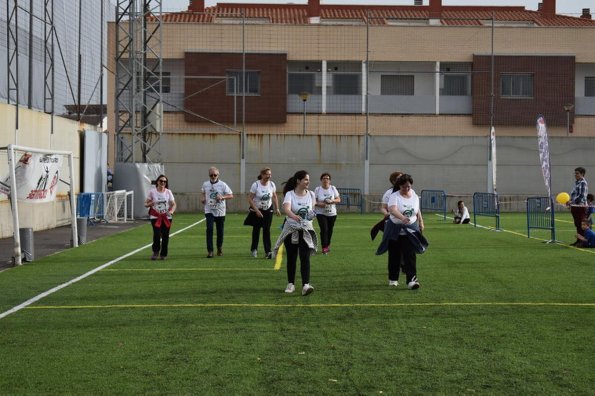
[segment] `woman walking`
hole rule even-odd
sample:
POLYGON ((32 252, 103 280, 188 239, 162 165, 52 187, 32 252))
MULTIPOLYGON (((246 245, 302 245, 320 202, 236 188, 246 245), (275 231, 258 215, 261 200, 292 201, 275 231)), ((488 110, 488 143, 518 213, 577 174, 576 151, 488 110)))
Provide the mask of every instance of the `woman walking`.
POLYGON ((301 169, 286 181, 283 191, 284 196, 283 207, 286 218, 282 231, 274 247, 274 254, 277 254, 279 248, 283 243, 287 254, 287 274, 288 284, 284 293, 293 293, 295 289, 295 280, 298 254, 300 259, 300 269, 302 284, 302 295, 307 296, 315 290, 310 284, 310 256, 317 251, 317 236, 312 224, 315 215, 313 211, 315 202, 314 193, 308 189, 310 181, 309 173, 301 169))
POLYGON ((336 220, 337 214, 336 204, 341 202, 340 195, 335 186, 331 185, 331 176, 328 172, 324 172, 320 177, 321 185, 317 187, 314 192, 316 199, 316 206, 315 211, 320 230, 320 236, 322 248, 322 253, 325 255, 329 253, 333 233, 334 225, 336 220))
POLYGON ((389 218, 386 222, 382 241, 375 254, 380 255, 388 250, 388 270, 389 288, 398 286, 399 273, 401 269, 405 274, 408 288, 414 290, 420 287, 417 277, 416 254, 423 253, 429 244, 422 234, 424 228, 424 224, 419 205, 419 198, 412 189, 413 179, 409 174, 403 174, 397 180, 395 186, 395 193, 391 194, 388 203, 389 218))
POLYGON ((248 202, 250 206, 250 212, 248 216, 249 222, 252 226, 252 232, 251 253, 253 257, 257 258, 260 233, 262 229, 263 241, 263 245, 266 259, 272 259, 272 254, 270 232, 273 214, 280 215, 275 183, 271 179, 272 173, 271 168, 266 167, 261 170, 257 180, 252 185, 248 197, 248 202))
POLYGON ((145 207, 149 208, 149 213, 150 219, 153 229, 152 260, 156 260, 158 256, 162 261, 167 257, 168 253, 169 232, 172 220, 172 216, 176 209, 176 205, 173 193, 169 189, 167 176, 160 174, 156 180, 156 186, 150 190, 145 201, 145 207))

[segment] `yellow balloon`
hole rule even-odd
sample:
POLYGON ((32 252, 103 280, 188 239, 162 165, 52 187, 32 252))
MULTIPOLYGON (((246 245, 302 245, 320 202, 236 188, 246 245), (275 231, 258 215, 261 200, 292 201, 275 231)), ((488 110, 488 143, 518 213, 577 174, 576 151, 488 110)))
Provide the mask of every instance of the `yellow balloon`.
POLYGON ((560 192, 556 197, 556 202, 557 202, 562 205, 565 205, 570 199, 570 198, 569 194, 565 192, 560 192))

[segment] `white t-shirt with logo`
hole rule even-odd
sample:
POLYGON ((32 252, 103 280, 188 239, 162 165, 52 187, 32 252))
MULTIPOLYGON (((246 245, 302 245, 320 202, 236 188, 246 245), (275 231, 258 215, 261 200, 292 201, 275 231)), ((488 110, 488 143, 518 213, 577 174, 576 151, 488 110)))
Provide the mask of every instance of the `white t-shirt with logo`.
POLYGON ((202 186, 201 190, 205 195, 205 209, 204 207, 205 214, 211 213, 216 217, 221 217, 226 215, 226 200, 217 201, 217 195, 225 195, 232 194, 232 190, 230 188, 225 182, 219 180, 213 184, 209 181, 205 181, 202 186))
POLYGON ((252 185, 249 192, 254 194, 253 201, 256 207, 260 210, 266 210, 271 208, 273 195, 276 191, 275 183, 269 180, 266 185, 262 185, 261 181, 257 179, 252 185))
MULTIPOLYGON (((326 199, 330 199, 334 200, 340 196, 338 191, 334 186, 330 185, 328 189, 325 189, 321 186, 316 187, 314 193, 316 198, 316 202, 325 201, 326 199)), ((320 214, 328 216, 337 216, 337 210, 335 204, 327 204, 324 208, 316 206, 315 209, 316 214, 320 214)))
MULTIPOLYGON (((303 196, 299 196, 295 194, 294 190, 293 190, 286 193, 284 198, 283 205, 287 203, 291 203, 291 211, 301 218, 302 222, 307 221, 311 223, 313 219, 308 219, 308 213, 314 212, 313 211, 315 201, 315 197, 313 191, 309 191, 303 196)), ((287 218, 288 223, 296 223, 296 221, 288 217, 287 218)))
MULTIPOLYGON (((419 202, 419 198, 416 193, 412 190, 410 190, 411 196, 410 198, 403 197, 398 191, 390 195, 388 203, 388 209, 392 206, 396 205, 398 210, 406 217, 408 217, 410 220, 409 224, 414 224, 417 220, 417 214, 419 211, 420 204, 419 202)), ((398 224, 403 224, 403 222, 397 218, 392 214, 390 214, 390 218, 393 223, 398 224)))
MULTIPOLYGON (((152 200, 153 202, 152 209, 159 213, 168 213, 167 217, 171 219, 172 217, 171 213, 169 213, 170 205, 171 203, 175 202, 173 194, 169 189, 165 189, 162 193, 155 188, 152 188, 149 192, 147 196, 147 200, 152 200)), ((150 219, 155 219, 158 217, 150 214, 150 219)))

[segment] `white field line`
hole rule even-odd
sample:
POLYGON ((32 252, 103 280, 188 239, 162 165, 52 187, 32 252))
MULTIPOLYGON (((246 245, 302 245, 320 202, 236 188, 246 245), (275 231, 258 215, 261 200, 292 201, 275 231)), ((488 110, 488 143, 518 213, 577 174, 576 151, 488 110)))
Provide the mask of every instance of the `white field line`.
MULTIPOLYGON (((46 291, 0 314, 0 320, 11 314, 16 312, 60 290, 88 277, 114 264, 139 252, 151 246, 153 244, 151 243, 136 249, 111 261, 101 265, 90 271, 71 280, 46 291)), ((172 237, 197 225, 204 221, 206 219, 203 219, 171 234, 172 237)))
MULTIPOLYGON (((523 237, 529 239, 533 239, 544 242, 554 242, 563 247, 579 251, 590 254, 595 254, 595 249, 579 248, 573 246, 567 245, 558 241, 553 241, 545 239, 534 237, 532 236, 527 238, 526 234, 522 234, 514 231, 503 229, 501 227, 500 231, 523 237)), ((495 228, 478 224, 477 223, 477 227, 485 229, 492 231, 499 231, 495 229, 495 228)), ((447 219, 454 219, 451 217, 447 217, 447 219)), ((442 215, 436 214, 438 216, 443 217, 442 215)), ((473 226, 473 223, 467 224, 473 226)), ((559 221, 564 221, 563 219, 559 221)))

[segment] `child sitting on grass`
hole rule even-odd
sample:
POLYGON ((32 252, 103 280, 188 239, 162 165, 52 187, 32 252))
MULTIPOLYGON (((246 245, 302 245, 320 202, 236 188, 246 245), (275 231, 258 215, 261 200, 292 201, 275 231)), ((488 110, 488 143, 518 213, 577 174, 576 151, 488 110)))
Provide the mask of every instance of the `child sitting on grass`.
POLYGON ((465 206, 464 201, 460 200, 457 204, 457 209, 453 211, 454 213, 454 218, 453 223, 458 224, 467 224, 470 222, 470 218, 468 210, 465 206))
POLYGON ((582 220, 581 223, 581 227, 583 231, 584 229, 584 236, 577 234, 577 238, 579 239, 580 243, 579 247, 591 248, 595 248, 595 232, 590 229, 588 220, 582 220))

